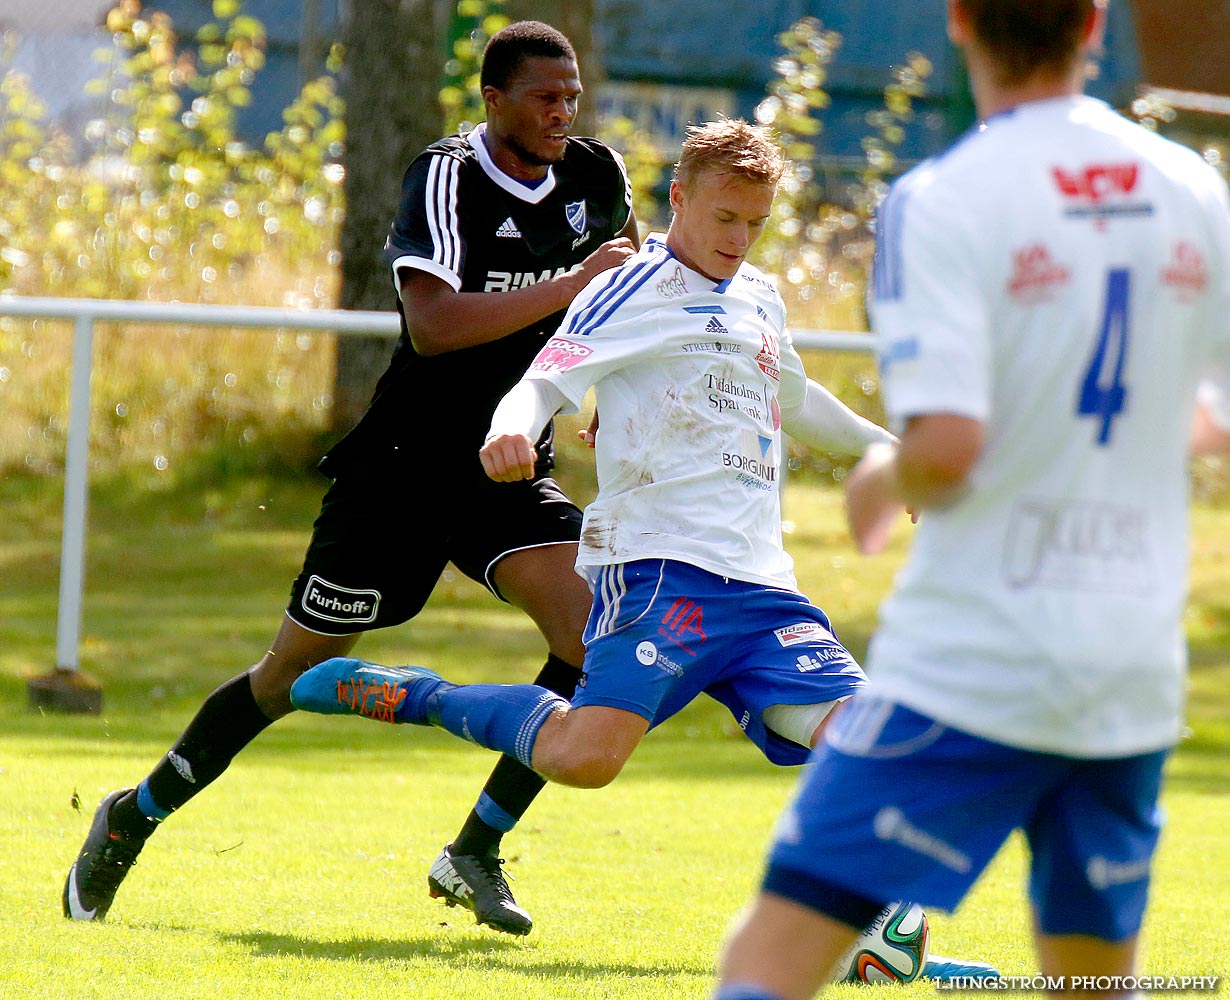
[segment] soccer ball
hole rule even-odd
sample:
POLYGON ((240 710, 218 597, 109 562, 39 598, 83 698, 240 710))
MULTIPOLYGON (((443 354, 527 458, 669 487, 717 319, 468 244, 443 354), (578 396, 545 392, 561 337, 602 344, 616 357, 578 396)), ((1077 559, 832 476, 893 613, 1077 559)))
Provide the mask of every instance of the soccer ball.
POLYGON ((928 955, 929 925, 925 912, 917 903, 892 903, 880 912, 835 966, 833 979, 838 982, 871 983, 913 982, 922 972, 928 955))

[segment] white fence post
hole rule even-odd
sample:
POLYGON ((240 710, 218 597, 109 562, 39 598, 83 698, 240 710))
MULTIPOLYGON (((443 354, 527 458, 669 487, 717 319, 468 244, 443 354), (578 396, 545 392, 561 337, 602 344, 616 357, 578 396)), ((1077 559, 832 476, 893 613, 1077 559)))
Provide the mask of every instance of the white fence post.
POLYGON ((68 433, 66 452, 56 650, 56 669, 76 671, 79 667, 79 648, 84 580, 85 545, 88 498, 88 464, 93 332, 93 317, 83 314, 77 316, 74 322, 68 433))

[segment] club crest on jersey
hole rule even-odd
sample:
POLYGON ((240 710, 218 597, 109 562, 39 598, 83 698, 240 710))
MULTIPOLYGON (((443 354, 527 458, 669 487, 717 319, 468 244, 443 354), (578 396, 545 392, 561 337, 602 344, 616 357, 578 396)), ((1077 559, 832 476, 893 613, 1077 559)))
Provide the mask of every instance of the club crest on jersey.
POLYGON ((587 210, 585 200, 575 202, 565 203, 565 212, 567 220, 572 229, 580 235, 585 232, 587 225, 587 210))

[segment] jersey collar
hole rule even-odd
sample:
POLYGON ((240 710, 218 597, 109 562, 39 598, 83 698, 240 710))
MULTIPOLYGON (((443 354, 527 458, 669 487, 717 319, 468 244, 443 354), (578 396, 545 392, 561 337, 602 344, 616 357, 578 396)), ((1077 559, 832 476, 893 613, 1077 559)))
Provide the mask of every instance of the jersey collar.
POLYGON ((480 165, 489 178, 498 186, 518 199, 531 204, 538 204, 556 187, 556 178, 552 166, 548 166, 546 179, 535 187, 528 186, 511 177, 500 169, 493 161, 483 139, 486 128, 486 122, 479 124, 467 134, 467 140, 476 153, 480 165))
POLYGON ((712 291, 718 294, 724 294, 729 288, 734 278, 738 276, 747 262, 742 262, 735 275, 731 278, 717 282, 705 275, 687 266, 672 252, 666 240, 666 233, 652 233, 647 236, 642 249, 647 250, 651 249, 664 251, 670 258, 674 260, 691 275, 700 281, 712 286, 712 291))

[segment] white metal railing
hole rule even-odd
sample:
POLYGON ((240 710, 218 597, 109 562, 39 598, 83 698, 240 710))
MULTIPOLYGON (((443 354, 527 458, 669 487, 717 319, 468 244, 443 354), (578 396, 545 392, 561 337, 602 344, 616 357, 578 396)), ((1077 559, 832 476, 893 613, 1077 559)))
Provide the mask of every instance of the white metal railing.
MULTIPOLYGON (((88 490, 88 440, 94 324, 98 322, 173 323, 187 325, 309 330, 319 333, 396 337, 400 327, 396 312, 329 310, 298 310, 269 307, 140 302, 136 301, 0 296, 0 316, 74 321, 68 432, 66 455, 56 647, 56 669, 78 670, 83 598, 88 490)), ((801 329, 790 331, 797 348, 850 352, 872 351, 875 338, 860 332, 801 329)))

